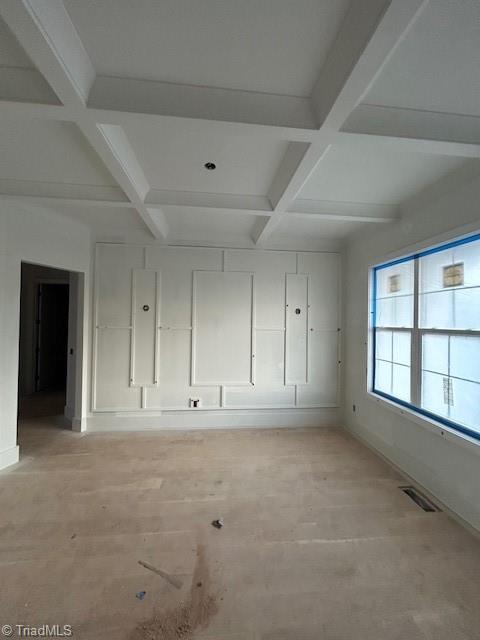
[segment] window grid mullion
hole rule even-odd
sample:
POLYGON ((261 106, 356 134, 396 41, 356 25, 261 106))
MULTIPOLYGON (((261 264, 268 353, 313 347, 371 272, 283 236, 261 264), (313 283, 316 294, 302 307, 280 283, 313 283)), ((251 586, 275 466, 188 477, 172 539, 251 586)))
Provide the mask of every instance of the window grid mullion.
POLYGON ((390 347, 391 351, 390 376, 390 391, 393 395, 393 351, 394 333, 395 332, 391 331, 391 343, 390 347))
POLYGON ((480 331, 471 330, 455 329, 456 328, 450 329, 424 328, 420 328, 419 331, 422 335, 426 334, 430 334, 458 336, 476 337, 480 337, 480 331))
POLYGON ((421 369, 422 365, 421 361, 422 357, 422 342, 419 327, 419 259, 415 257, 414 262, 413 310, 413 325, 411 341, 411 403, 417 406, 421 406, 422 389, 421 391, 422 380, 421 369))
MULTIPOLYGON (((448 417, 451 418, 450 389, 450 385, 452 384, 450 375, 451 371, 451 337, 449 334, 448 339, 447 361, 448 383, 448 396, 449 400, 448 409, 448 417)), ((452 388, 452 392, 453 394, 453 390, 452 388)))

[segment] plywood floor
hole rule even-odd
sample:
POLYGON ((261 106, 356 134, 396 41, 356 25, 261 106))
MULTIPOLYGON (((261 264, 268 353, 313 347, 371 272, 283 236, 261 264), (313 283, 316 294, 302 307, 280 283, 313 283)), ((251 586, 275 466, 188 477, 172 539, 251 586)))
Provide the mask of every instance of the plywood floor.
POLYGON ((22 431, 23 460, 10 471, 0 473, 0 565, 1 579, 0 624, 72 624, 75 639, 168 638, 159 631, 165 611, 212 595, 193 637, 213 640, 476 640, 480 637, 480 543, 443 513, 425 513, 397 488, 402 481, 398 474, 341 430, 254 430, 223 432, 107 434, 82 436, 53 427, 48 419, 26 423, 22 431), (138 564, 140 559, 177 577, 184 583, 180 590, 138 564), (154 626, 135 632, 137 624, 157 614, 154 626), (225 527, 216 531, 209 522, 223 516, 225 527), (145 590, 143 601, 135 595, 145 590))

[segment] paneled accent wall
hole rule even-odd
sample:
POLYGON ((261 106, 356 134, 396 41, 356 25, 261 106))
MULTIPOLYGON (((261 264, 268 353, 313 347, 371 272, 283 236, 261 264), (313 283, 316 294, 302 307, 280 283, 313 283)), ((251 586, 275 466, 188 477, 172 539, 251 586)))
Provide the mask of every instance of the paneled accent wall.
POLYGON ((334 253, 306 253, 228 249, 97 244, 95 270, 95 314, 93 411, 106 412, 185 410, 269 409, 338 406, 340 353, 339 286, 340 257, 334 253))

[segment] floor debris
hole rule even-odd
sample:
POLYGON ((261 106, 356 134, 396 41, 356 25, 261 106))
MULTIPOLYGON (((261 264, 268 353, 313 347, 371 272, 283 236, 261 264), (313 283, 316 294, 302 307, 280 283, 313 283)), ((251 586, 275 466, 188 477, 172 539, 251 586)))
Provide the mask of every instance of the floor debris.
POLYGON ((202 544, 197 546, 197 558, 188 599, 177 606, 162 613, 157 613, 150 619, 140 623, 130 635, 129 640, 191 640, 196 629, 204 629, 208 626, 211 619, 218 611, 217 596, 210 592, 210 578, 208 566, 206 561, 205 548, 202 544), (197 588, 200 583, 202 588, 197 588))
POLYGON ((183 585, 182 581, 175 577, 162 570, 157 568, 150 564, 140 560, 139 559, 138 563, 145 568, 155 573, 163 578, 170 584, 176 588, 181 589, 183 585))
POLYGON ((146 591, 141 591, 137 593, 136 596, 137 599, 142 600, 144 599, 146 595, 146 591))
POLYGON ((215 520, 211 523, 214 528, 221 529, 224 525, 224 523, 223 518, 220 518, 215 520))

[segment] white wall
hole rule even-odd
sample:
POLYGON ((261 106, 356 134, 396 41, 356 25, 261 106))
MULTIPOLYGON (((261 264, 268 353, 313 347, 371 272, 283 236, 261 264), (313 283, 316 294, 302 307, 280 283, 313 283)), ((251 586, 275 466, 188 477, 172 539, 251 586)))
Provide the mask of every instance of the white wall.
POLYGON ((174 427, 316 425, 338 423, 339 388, 339 254, 188 247, 172 247, 98 244, 95 267, 94 374, 92 406, 93 415, 88 422, 89 429, 174 427), (190 400, 199 398, 201 407, 191 411, 190 400), (146 303, 150 310, 141 311, 146 303))
POLYGON ((344 418, 347 427, 395 463, 470 524, 480 530, 480 446, 440 429, 422 420, 417 421, 367 394, 366 367, 367 363, 368 315, 368 270, 371 265, 459 235, 480 229, 480 183, 477 176, 467 168, 411 201, 406 208, 403 219, 394 225, 372 232, 364 231, 351 238, 347 245, 345 275, 345 370, 344 418))
MULTIPOLYGON (((81 281, 88 284, 91 258, 90 234, 86 227, 41 208, 32 208, 8 201, 1 201, 0 206, 0 410, 0 469, 18 460, 17 434, 17 414, 19 339, 20 278, 22 261, 79 272, 88 275, 81 281)), ((77 381, 83 406, 76 407, 75 428, 80 428, 85 419, 87 408, 87 384, 85 364, 88 356, 85 342, 81 350, 81 357, 77 359, 77 381)), ((85 306, 82 320, 84 333, 88 335, 88 295, 85 295, 85 306)))

